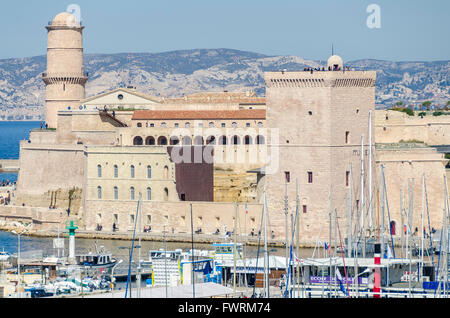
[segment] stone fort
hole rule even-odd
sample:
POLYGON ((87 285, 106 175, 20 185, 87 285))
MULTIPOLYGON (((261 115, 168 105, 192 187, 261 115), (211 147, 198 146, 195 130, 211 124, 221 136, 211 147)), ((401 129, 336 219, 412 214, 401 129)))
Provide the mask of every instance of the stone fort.
POLYGON ((235 222, 239 223, 237 231, 244 235, 260 229, 264 200, 267 204, 269 230, 278 240, 290 236, 292 219, 298 214, 300 240, 305 245, 329 238, 330 213, 336 216, 344 237, 349 223, 351 231, 356 232, 363 225, 370 235, 380 230, 380 201, 383 181, 381 171, 383 166, 391 216, 382 232, 391 231, 394 236, 400 236, 408 205, 414 206, 413 227, 420 226, 422 178, 426 180, 430 218, 433 227, 440 228, 444 203, 444 181, 446 160, 444 154, 427 145, 449 144, 448 123, 406 123, 401 113, 375 110, 376 71, 351 71, 339 56, 333 55, 321 70, 277 71, 265 73, 266 97, 258 97, 251 91, 229 92, 202 92, 178 98, 160 98, 143 94, 133 87, 121 87, 99 95, 85 98, 85 86, 89 75, 83 71, 83 27, 70 13, 61 13, 47 26, 48 36, 47 71, 41 76, 46 86, 46 121, 49 129, 36 129, 20 145, 20 170, 12 207, 1 207, 0 216, 17 213, 32 215, 39 208, 39 225, 46 224, 41 210, 47 210, 52 226, 56 226, 54 214, 58 211, 63 223, 68 217, 77 218, 81 229, 94 231, 100 224, 104 231, 112 231, 113 225, 124 232, 133 230, 138 199, 142 202, 141 227, 150 226, 153 232, 190 233, 192 211, 194 227, 207 234, 234 229, 235 222), (408 186, 414 189, 414 200, 408 201, 408 186), (422 143, 408 143, 404 140, 420 139, 422 143))

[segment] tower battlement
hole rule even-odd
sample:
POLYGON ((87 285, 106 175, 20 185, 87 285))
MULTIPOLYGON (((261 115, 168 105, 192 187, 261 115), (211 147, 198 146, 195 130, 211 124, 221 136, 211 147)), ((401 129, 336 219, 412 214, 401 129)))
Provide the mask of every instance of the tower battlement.
POLYGON ((311 71, 289 72, 282 71, 278 72, 269 72, 265 73, 265 80, 267 88, 278 87, 358 87, 375 87, 376 81, 376 71, 354 71, 344 70, 342 71, 311 71))

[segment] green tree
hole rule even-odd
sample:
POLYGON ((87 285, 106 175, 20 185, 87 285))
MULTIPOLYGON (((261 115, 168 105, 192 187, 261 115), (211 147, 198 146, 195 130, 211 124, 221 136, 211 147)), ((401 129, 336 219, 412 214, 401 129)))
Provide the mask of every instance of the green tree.
POLYGON ((430 101, 426 101, 422 103, 422 110, 424 106, 427 110, 428 111, 429 111, 431 106, 431 102, 430 101))

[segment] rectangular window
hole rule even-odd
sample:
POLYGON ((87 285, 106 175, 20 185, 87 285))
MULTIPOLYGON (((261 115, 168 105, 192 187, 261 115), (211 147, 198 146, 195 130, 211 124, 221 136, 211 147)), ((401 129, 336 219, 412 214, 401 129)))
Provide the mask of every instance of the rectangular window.
POLYGON ((350 177, 350 173, 348 170, 346 173, 346 185, 348 188, 349 185, 350 177))
POLYGON ((348 144, 350 143, 350 135, 349 137, 350 133, 349 131, 346 131, 345 136, 345 143, 348 144))
POLYGON ((308 172, 308 183, 312 184, 313 182, 313 172, 308 172))
POLYGON ((151 223, 152 220, 151 215, 147 215, 147 223, 149 226, 152 222, 151 223))
POLYGON ((181 195, 181 201, 186 201, 186 196, 183 192, 181 195))
POLYGON ((303 205, 303 213, 306 214, 307 212, 307 206, 305 205, 303 205))
POLYGON ((129 215, 129 222, 130 224, 134 224, 135 222, 135 216, 133 215, 129 215))
POLYGON ((113 217, 113 223, 116 223, 117 226, 118 220, 118 214, 114 214, 113 217))

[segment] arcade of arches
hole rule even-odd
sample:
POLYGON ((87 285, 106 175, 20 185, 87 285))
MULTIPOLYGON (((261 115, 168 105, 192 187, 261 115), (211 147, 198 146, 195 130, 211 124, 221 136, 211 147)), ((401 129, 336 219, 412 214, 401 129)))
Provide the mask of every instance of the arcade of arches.
POLYGON ((247 135, 242 137, 236 135, 234 136, 221 136, 217 138, 216 136, 210 136, 205 139, 201 136, 197 136, 193 138, 189 136, 185 136, 180 139, 176 135, 169 138, 165 136, 161 136, 156 139, 155 137, 151 136, 145 138, 145 144, 143 137, 139 136, 134 137, 133 142, 133 146, 152 146, 159 145, 157 146, 178 145, 181 143, 183 145, 216 145, 216 139, 219 145, 238 145, 242 144, 246 145, 250 145, 254 144, 261 145, 265 144, 266 139, 263 135, 251 136, 247 135))

